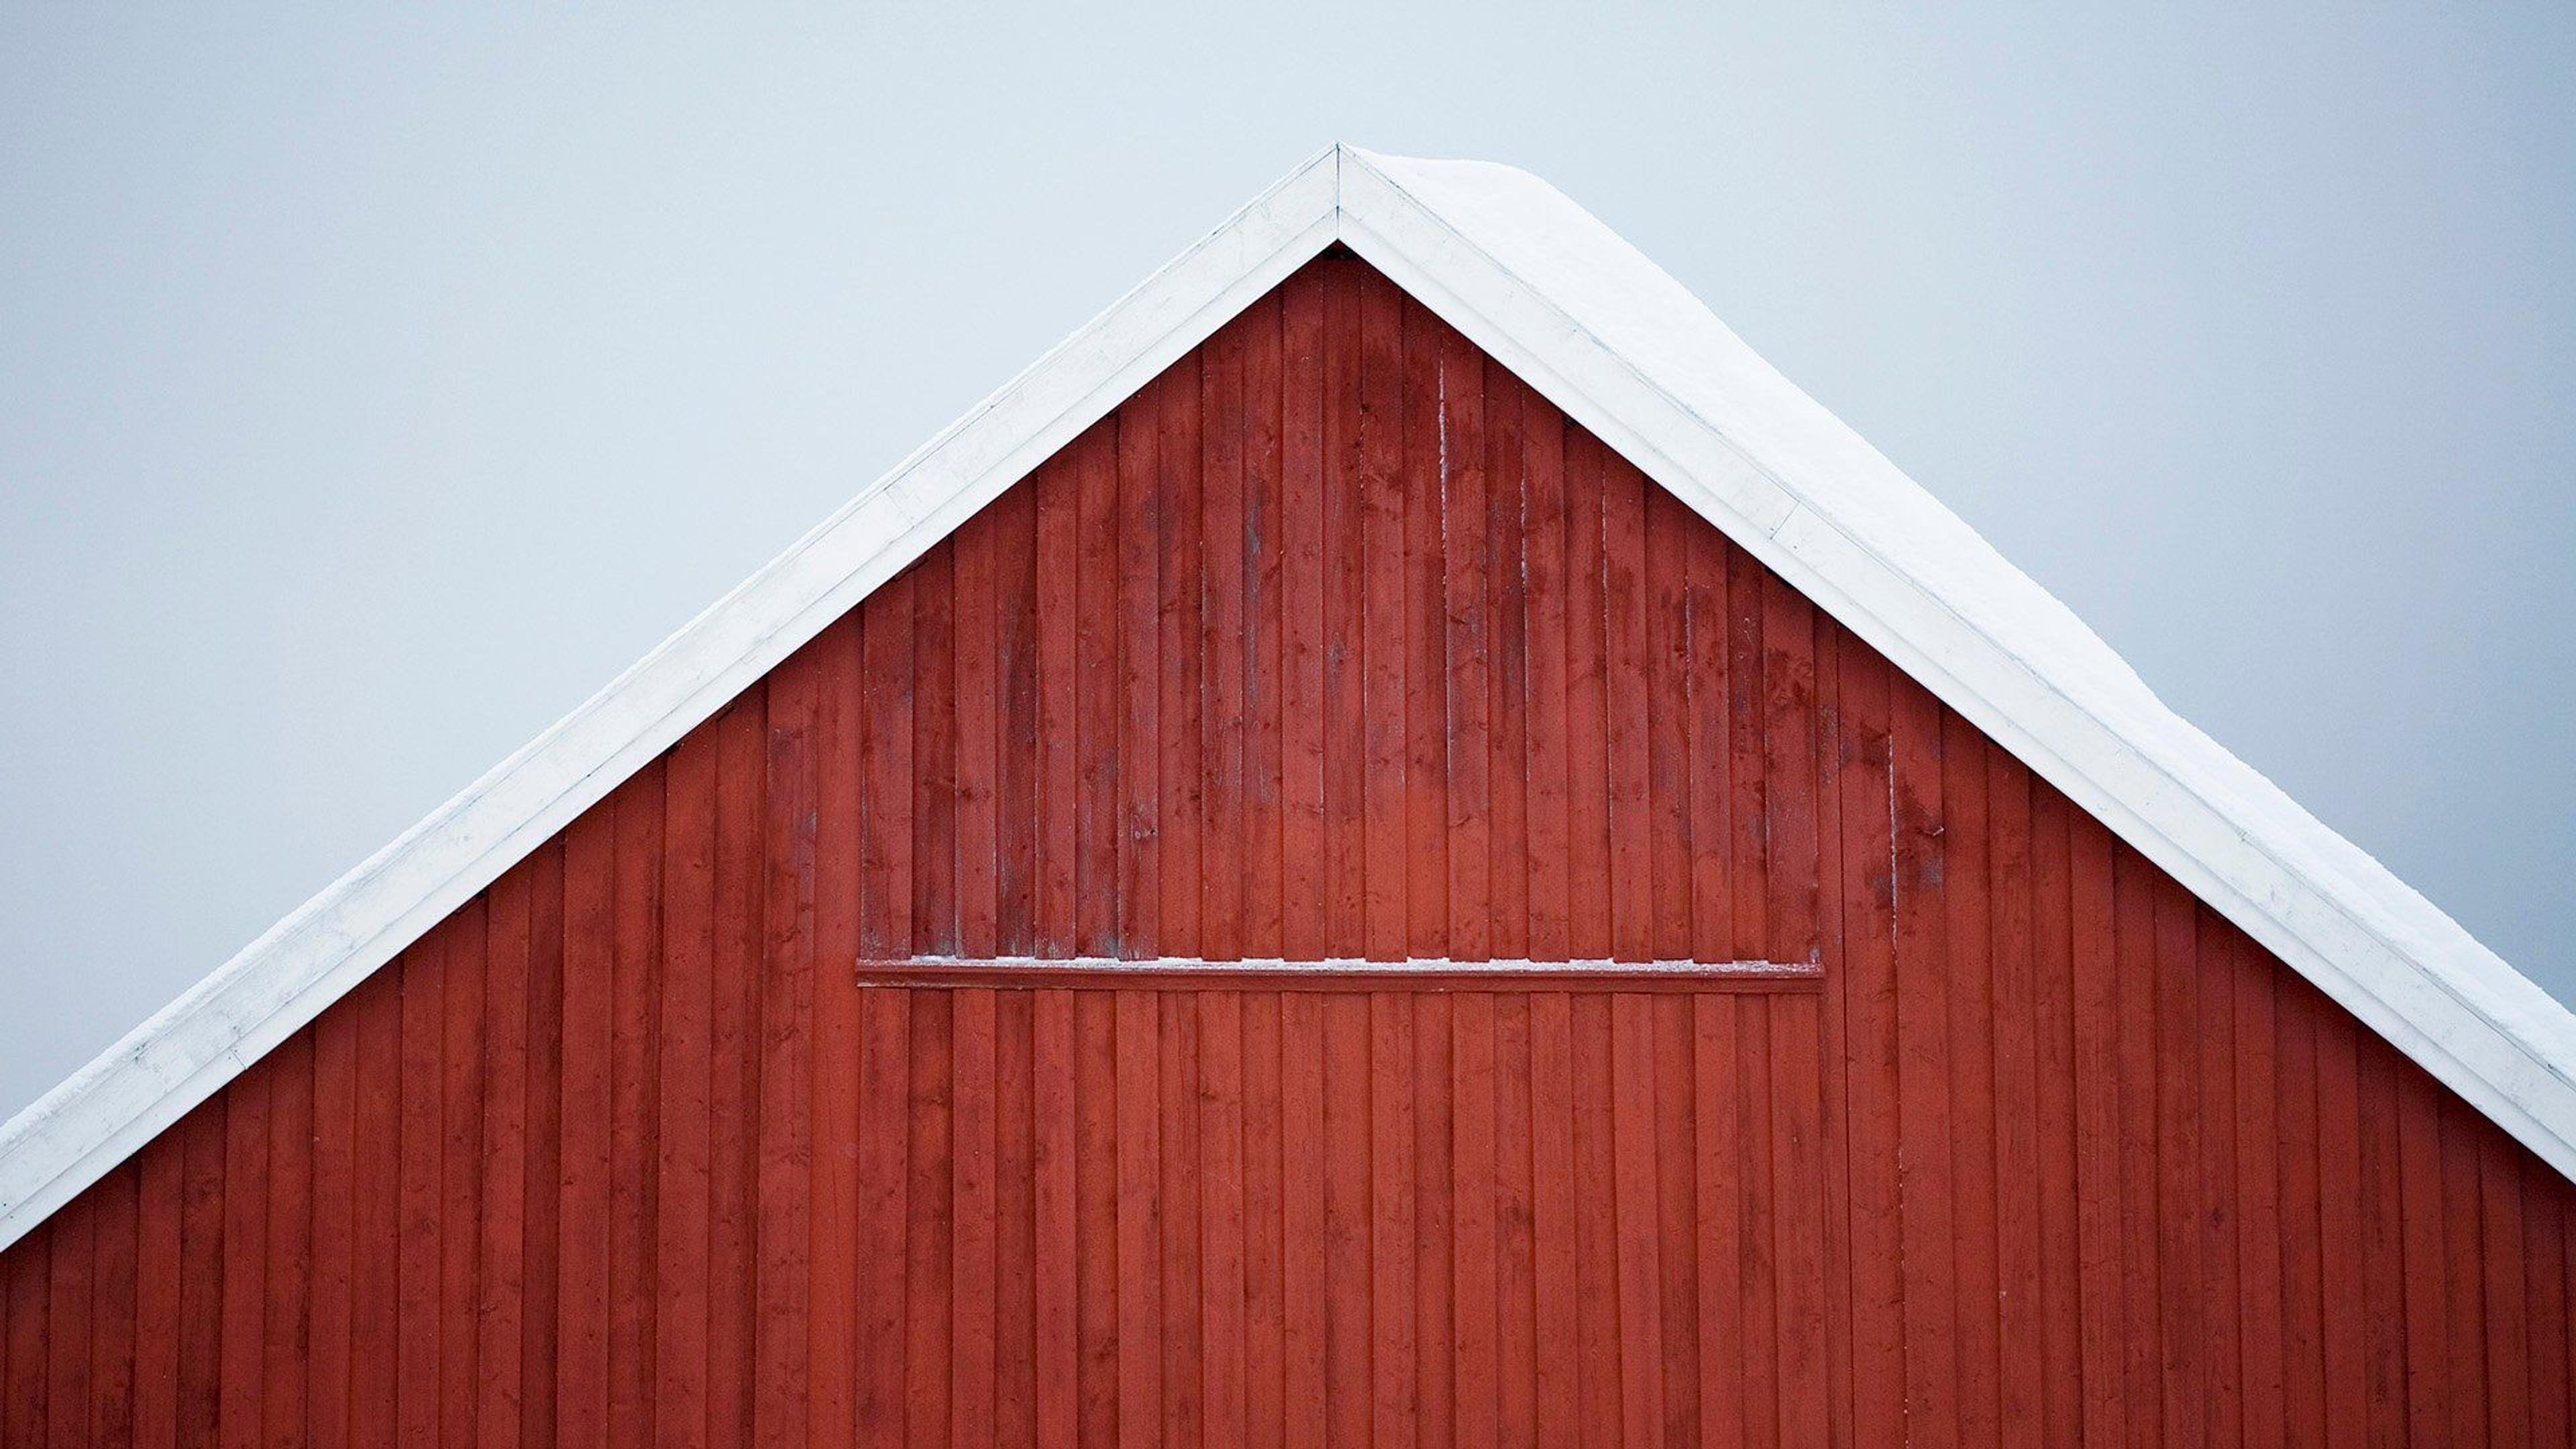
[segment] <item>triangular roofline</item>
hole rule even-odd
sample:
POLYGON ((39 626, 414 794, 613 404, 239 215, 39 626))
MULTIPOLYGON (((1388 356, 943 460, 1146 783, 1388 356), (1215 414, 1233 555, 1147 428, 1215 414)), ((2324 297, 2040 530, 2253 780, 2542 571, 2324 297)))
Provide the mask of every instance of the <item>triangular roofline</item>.
POLYGON ((559 722, 311 900, 0 1130, 0 1248, 14 1241, 320 1012, 1291 272, 1338 240, 1376 267, 2558 1170, 2576 1178, 2576 1018, 2394 876, 2168 709, 2068 611, 1839 421, 1768 367, 1688 292, 1594 218, 1539 180, 1502 165, 1396 159, 1337 144, 1311 157, 910 456, 559 722))

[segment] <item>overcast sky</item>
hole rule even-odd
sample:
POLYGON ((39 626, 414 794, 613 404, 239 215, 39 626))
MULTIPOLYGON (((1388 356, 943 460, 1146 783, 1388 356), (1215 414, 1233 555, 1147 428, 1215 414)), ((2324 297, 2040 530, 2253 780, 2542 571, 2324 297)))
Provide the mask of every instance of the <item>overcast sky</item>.
POLYGON ((1509 161, 1547 176, 1699 293, 1750 342, 2069 602, 2175 705, 2563 999, 2576 995, 2576 603, 2576 6, 1995 5, 1703 6, 1698 20, 1267 6, 1268 19, 953 10, 491 14, 456 5, 146 11, 28 1, 0 9, 0 1105, 13 1112, 578 701, 912 447, 1321 143, 1509 161))

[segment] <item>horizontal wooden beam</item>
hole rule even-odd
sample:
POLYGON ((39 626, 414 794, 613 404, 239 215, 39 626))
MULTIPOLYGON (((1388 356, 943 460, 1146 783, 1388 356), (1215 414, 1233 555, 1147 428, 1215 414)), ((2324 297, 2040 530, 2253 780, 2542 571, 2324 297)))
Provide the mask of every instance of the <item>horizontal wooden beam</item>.
POLYGON ((1254 960, 1058 958, 976 959, 917 957, 858 961, 856 976, 860 986, 1112 989, 1226 989, 1323 992, 1383 991, 1553 991, 1706 993, 1812 992, 1822 990, 1822 970, 1814 964, 1757 962, 1465 961, 1448 959, 1287 961, 1275 959, 1254 960))

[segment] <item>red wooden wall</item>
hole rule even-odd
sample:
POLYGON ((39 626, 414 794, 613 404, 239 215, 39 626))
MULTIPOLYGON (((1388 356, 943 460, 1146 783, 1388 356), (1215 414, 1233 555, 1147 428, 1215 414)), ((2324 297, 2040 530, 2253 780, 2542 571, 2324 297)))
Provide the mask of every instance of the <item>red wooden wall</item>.
POLYGON ((914 955, 1814 961, 1822 991, 1766 1006, 1766 1030, 1676 1047, 1672 999, 1072 992, 1076 1427, 1089 1442, 2568 1443, 2570 1186, 1381 278, 1319 260, 1050 462, 323 1016, 0 1257, 0 1443, 1022 1443, 1050 1399, 958 1285, 1063 1176, 1043 1104, 1017 1105, 1023 1006, 1031 1072, 1066 1037, 1031 994, 858 987, 853 962, 914 955), (1328 1292, 1371 1291, 1367 1336, 1336 1335, 1326 1301, 1325 1395, 1272 1358, 1254 1255, 1304 1240, 1246 1230, 1242 1317, 1224 1233, 1266 1178, 1227 1157, 1276 1005, 1283 1132, 1290 1071, 1320 1099, 1328 1292), (1494 1051, 1494 1138, 1508 1163, 1558 1045, 1570 1084, 1577 1294, 1502 1356, 1524 1280, 1556 1237, 1494 1196, 1496 1373, 1458 1352, 1485 1296, 1480 1257, 1426 1290, 1423 1202, 1454 1236, 1483 1233, 1456 1169, 1482 1107, 1454 1093, 1494 1051), (1812 1110, 1819 1178, 1703 1152, 1713 1113, 1745 1130, 1812 1110), (1335 1219, 1365 1113, 1370 1213, 1410 1191, 1416 1219, 1335 1219), (1126 1119, 1198 1170, 1124 1180, 1126 1119), (1411 1060, 1412 1173, 1384 1113, 1411 1060), (1773 1333, 1710 1316, 1768 1283, 1773 1333), (1084 1273, 1147 1275, 1106 1319, 1084 1273), (1767 1014, 1813 1004, 1813 1066, 1767 1014), (1549 1418, 1544 1370, 1576 1373, 1577 1412, 1549 1418), (954 1149, 959 1119, 994 1122, 996 1157, 954 1149), (1814 1267, 1795 1266, 1796 1224, 1814 1223, 1814 1267))

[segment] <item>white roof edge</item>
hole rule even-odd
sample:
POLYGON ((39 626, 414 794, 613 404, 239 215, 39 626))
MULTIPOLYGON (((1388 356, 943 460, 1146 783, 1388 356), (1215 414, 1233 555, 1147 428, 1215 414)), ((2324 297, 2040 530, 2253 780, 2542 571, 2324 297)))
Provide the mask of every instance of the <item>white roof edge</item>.
POLYGON ((0 1130, 0 1248, 23 1234, 297 1029, 1161 370, 1338 237, 1497 358, 2555 1167, 2576 1178, 2576 1019, 2415 892, 2168 709, 2078 620, 1868 445, 1764 363, 1686 290, 1578 206, 1528 174, 1487 163, 1415 161, 1336 146, 1320 151, 962 417, 561 721, 302 907, 0 1130))

